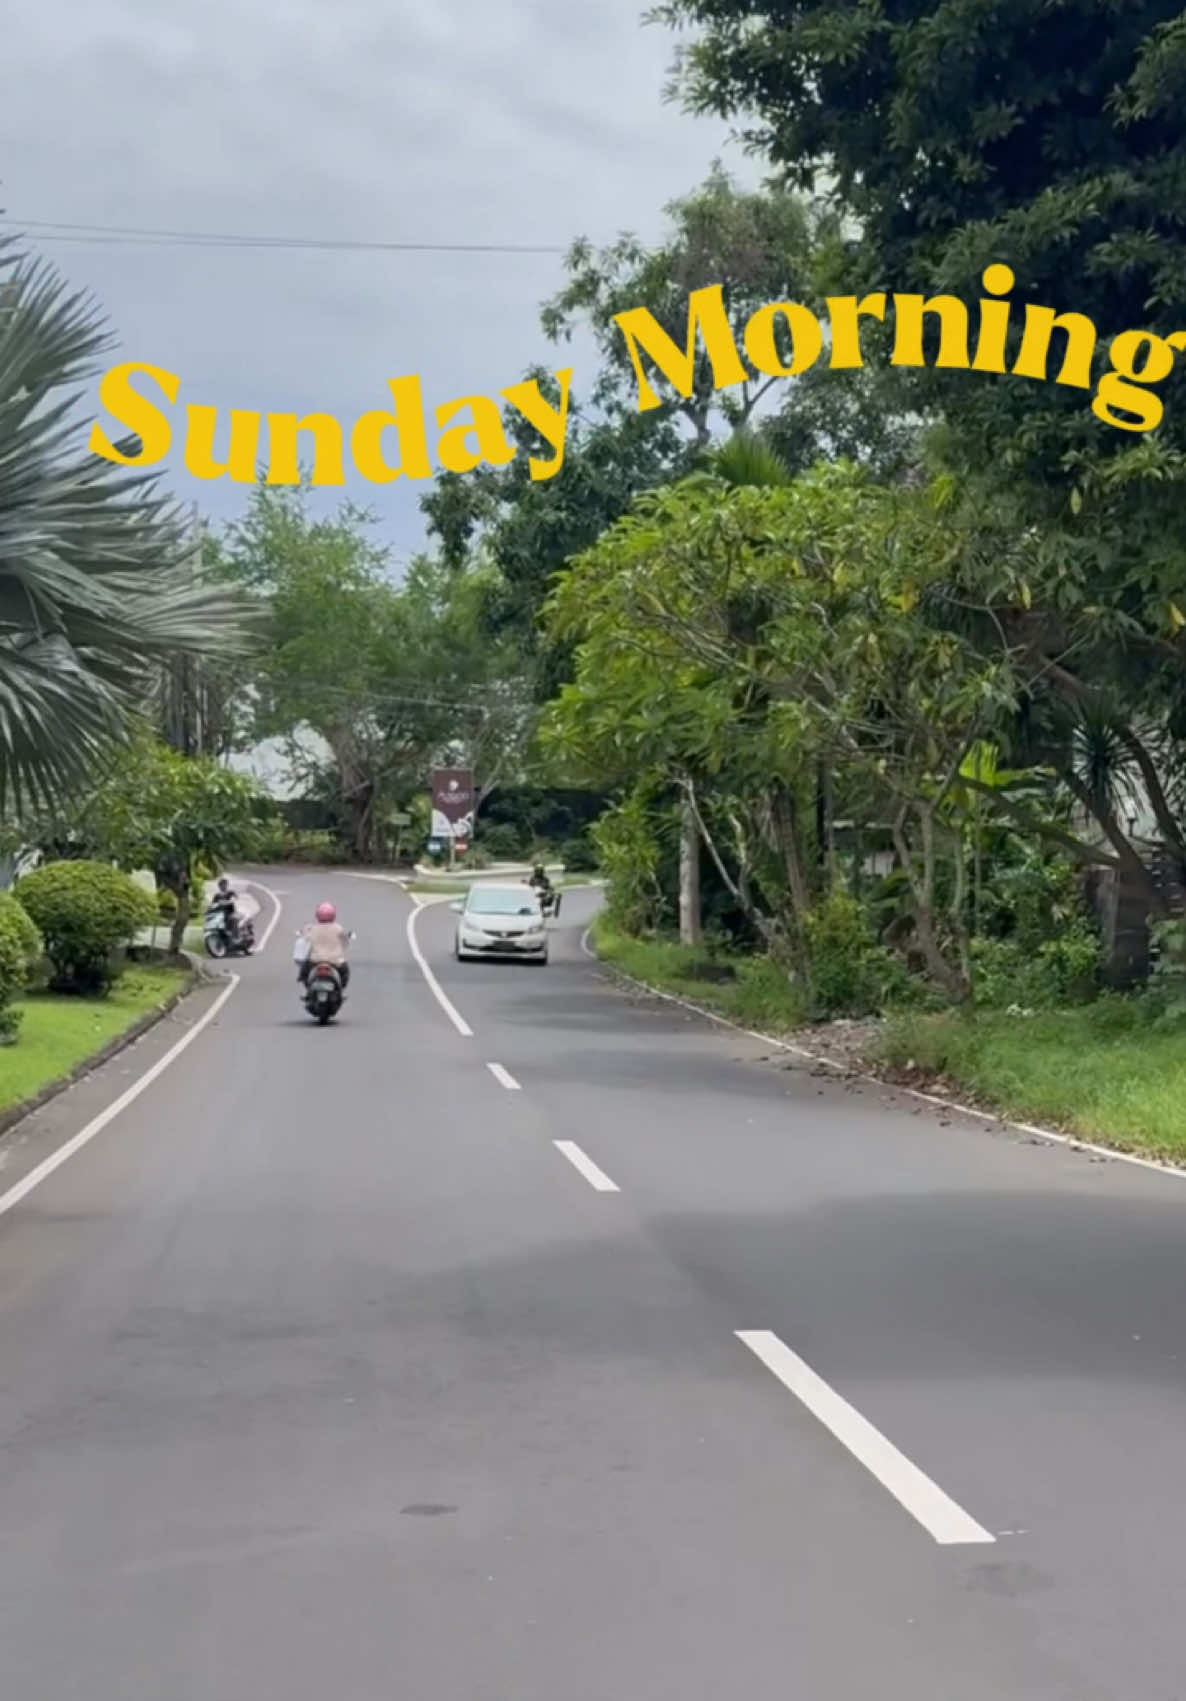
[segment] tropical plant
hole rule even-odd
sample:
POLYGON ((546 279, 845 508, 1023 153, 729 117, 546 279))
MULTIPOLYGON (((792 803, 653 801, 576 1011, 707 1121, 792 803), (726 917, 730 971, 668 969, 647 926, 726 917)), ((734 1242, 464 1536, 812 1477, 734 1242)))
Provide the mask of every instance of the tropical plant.
MULTIPOLYGON (((60 799, 86 777, 107 745, 126 736, 130 714, 155 691, 160 664, 181 653, 229 652, 246 643, 245 609, 239 596, 196 575, 181 518, 150 475, 127 469, 88 451, 72 416, 78 384, 92 375, 114 341, 95 303, 66 283, 50 265, 28 256, 9 238, 0 238, 0 802, 21 811, 60 799)), ((131 460, 137 449, 131 439, 115 446, 131 460)))

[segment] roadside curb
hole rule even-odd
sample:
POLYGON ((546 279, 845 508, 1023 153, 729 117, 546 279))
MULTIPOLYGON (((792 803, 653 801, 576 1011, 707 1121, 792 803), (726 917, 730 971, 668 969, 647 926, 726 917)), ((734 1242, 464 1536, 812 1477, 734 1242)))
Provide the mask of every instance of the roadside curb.
POLYGON ((1064 1146, 1077 1153, 1087 1153, 1105 1161, 1120 1162, 1176 1179, 1186 1180, 1186 1168, 1021 1121, 884 1079, 865 1070, 851 1071, 827 1057, 763 1032, 748 1029, 708 1008, 642 982, 599 957, 590 944, 591 929, 586 929, 580 941, 584 954, 597 964, 607 978, 615 979, 648 996, 674 1004, 740 1034, 834 1071, 839 1075, 910 1096, 936 1108, 960 1114, 1036 1140, 1064 1146))
POLYGON ((15 1126, 108 1063, 171 1015, 179 1005, 202 986, 214 983, 219 977, 210 975, 190 957, 190 971, 184 984, 159 1008, 138 1019, 132 1026, 75 1067, 71 1072, 51 1083, 30 1098, 0 1113, 0 1139, 9 1133, 15 1126))

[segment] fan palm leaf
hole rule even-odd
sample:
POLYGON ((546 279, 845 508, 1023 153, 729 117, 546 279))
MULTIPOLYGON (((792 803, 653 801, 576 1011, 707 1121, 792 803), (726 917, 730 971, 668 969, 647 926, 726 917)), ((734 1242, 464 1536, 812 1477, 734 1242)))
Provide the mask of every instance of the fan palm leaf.
POLYGON ((149 697, 160 665, 176 655, 234 654, 251 642, 246 603, 227 587, 204 584, 195 575, 192 544, 178 506, 161 492, 156 477, 119 466, 90 452, 78 423, 79 386, 94 375, 114 341, 99 310, 86 294, 71 290, 54 269, 1 238, 0 243, 0 808, 53 803, 83 780, 149 697))

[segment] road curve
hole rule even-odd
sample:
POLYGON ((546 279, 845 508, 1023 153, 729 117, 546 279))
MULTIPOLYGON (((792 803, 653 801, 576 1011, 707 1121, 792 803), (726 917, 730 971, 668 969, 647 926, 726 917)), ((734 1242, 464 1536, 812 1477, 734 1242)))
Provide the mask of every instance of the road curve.
MULTIPOLYGON (((448 907, 425 907, 409 932, 407 898, 383 882, 329 879, 344 920, 358 931, 352 994, 339 1025, 318 1031, 298 1008, 287 942, 328 878, 288 872, 268 878, 286 913, 220 1013, 135 1101, 0 1219, 0 1690, 6 1701, 233 1701, 256 1694, 351 1701, 705 1701, 732 1692, 832 1701, 1173 1701, 1186 1661, 1172 1598, 1186 1518, 1175 1484, 1186 1368, 1184 1184, 956 1124, 765 1061, 757 1043, 613 989, 579 950, 593 896, 570 891, 547 969, 453 962, 448 907), (450 1020, 424 969, 469 1031, 450 1020)), ((8 1148, 25 1171, 129 1084, 125 1056, 8 1148)))

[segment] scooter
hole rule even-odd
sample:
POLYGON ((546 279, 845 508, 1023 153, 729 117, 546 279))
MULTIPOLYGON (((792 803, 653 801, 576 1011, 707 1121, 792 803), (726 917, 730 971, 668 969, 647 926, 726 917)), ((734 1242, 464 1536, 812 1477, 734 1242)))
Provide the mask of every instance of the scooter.
POLYGON ((228 926, 224 910, 218 907, 212 907, 206 911, 204 919, 204 948, 209 956, 220 959, 231 956, 252 954, 255 944, 253 922, 245 918, 239 920, 237 930, 233 930, 228 926))
MULTIPOLYGON (((319 1025, 326 1025, 338 1015, 345 998, 341 974, 338 968, 328 962, 311 966, 302 987, 301 996, 305 1009, 319 1025)), ((302 945, 307 954, 307 945, 298 932, 294 960, 303 962, 302 945)), ((352 944, 356 934, 352 930, 347 936, 352 944)))

